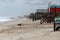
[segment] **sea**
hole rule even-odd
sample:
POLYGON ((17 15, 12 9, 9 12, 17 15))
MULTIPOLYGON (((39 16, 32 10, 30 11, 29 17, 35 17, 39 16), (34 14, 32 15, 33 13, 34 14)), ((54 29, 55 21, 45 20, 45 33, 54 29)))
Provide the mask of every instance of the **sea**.
POLYGON ((3 22, 11 21, 15 19, 14 18, 8 17, 0 17, 0 23, 3 22))

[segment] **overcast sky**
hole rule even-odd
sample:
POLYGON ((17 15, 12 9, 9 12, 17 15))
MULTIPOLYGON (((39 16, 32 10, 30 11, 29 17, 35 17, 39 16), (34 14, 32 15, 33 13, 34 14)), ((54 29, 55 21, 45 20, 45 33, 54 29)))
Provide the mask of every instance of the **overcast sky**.
POLYGON ((60 0, 0 0, 0 16, 22 16, 26 14, 26 15, 32 12, 35 12, 36 9, 42 9, 43 7, 43 9, 48 7, 48 3, 51 2, 51 4, 54 4, 59 5, 60 4, 60 0))

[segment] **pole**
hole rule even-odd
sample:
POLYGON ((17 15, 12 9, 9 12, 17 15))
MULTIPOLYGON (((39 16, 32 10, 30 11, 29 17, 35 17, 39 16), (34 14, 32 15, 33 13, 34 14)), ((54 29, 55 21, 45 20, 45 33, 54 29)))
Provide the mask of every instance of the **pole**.
POLYGON ((51 2, 49 2, 48 5, 48 13, 50 13, 50 6, 51 2))
POLYGON ((54 14, 55 12, 54 19, 54 31, 56 31, 55 25, 55 21, 56 13, 56 7, 54 3, 55 8, 54 12, 55 10, 54 14))
MULTIPOLYGON (((50 6, 51 2, 49 2, 48 5, 48 15, 50 15, 50 6)), ((50 23, 51 23, 51 17, 48 18, 50 23)))

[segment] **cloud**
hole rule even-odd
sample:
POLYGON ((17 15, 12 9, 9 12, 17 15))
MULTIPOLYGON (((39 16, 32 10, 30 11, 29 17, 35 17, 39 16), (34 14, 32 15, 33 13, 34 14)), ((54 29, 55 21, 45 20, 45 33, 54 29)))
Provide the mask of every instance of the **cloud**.
POLYGON ((14 6, 16 6, 16 0, 0 0, 0 8, 3 7, 14 6))
POLYGON ((16 2, 16 0, 7 0, 10 2, 16 2))
POLYGON ((0 0, 2 2, 15 2, 17 0, 0 0))
MULTIPOLYGON (((8 14, 9 17, 9 15, 12 16, 10 15, 16 16, 21 15, 28 14, 32 12, 35 12, 36 9, 42 9, 43 7, 43 9, 48 7, 48 3, 51 2, 53 2, 50 4, 55 4, 53 3, 58 4, 60 4, 60 0, 56 1, 58 0, 0 0, 0 16, 5 14, 8 14)), ((6 15, 6 16, 7 16, 8 15, 6 15)))
POLYGON ((33 0, 29 1, 31 0, 27 1, 26 0, 25 4, 32 5, 39 5, 44 1, 39 0, 35 0, 31 1, 33 0))
POLYGON ((25 2, 27 5, 41 5, 45 6, 46 5, 50 2, 52 2, 52 4, 55 3, 56 4, 60 4, 60 1, 56 0, 35 0, 31 1, 33 0, 29 0, 25 2))

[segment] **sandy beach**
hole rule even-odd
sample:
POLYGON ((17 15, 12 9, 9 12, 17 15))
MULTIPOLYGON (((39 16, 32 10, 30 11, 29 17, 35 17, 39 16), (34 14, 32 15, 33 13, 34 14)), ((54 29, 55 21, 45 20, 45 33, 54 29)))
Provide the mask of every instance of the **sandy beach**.
POLYGON ((16 20, 8 22, 3 23, 1 24, 0 22, 0 40, 60 40, 60 31, 58 31, 54 32, 53 29, 53 23, 49 24, 51 23, 46 23, 40 24, 40 22, 39 24, 40 20, 38 20, 34 22, 31 21, 31 19, 23 18, 17 18, 16 20), (16 24, 21 24, 21 26, 19 26, 16 24))

